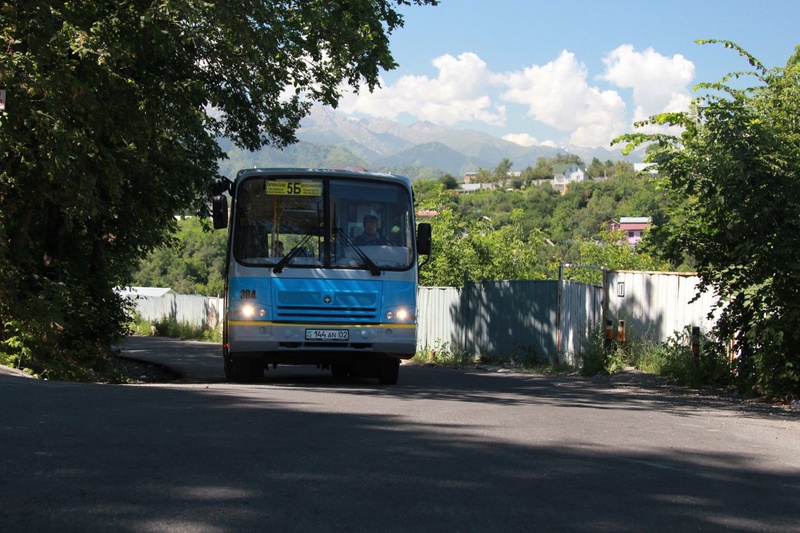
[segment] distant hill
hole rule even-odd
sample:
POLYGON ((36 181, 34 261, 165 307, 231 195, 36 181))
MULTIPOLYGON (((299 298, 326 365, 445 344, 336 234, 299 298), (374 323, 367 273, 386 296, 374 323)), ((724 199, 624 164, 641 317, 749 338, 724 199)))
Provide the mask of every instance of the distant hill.
POLYGON ((282 150, 266 148, 254 153, 238 149, 228 141, 220 142, 230 159, 220 163, 221 174, 233 177, 239 169, 257 167, 363 167, 373 171, 395 172, 413 178, 435 178, 448 173, 458 178, 481 168, 493 169, 506 157, 513 163, 513 170, 520 171, 529 166, 534 166, 540 157, 553 156, 558 153, 572 153, 580 156, 587 166, 595 156, 602 161, 626 159, 634 163, 642 161, 636 157, 624 158, 619 150, 608 150, 600 148, 555 148, 544 146, 525 147, 475 130, 453 130, 425 122, 418 122, 409 126, 380 118, 354 119, 322 106, 315 106, 309 116, 303 119, 297 135, 299 142, 282 150))

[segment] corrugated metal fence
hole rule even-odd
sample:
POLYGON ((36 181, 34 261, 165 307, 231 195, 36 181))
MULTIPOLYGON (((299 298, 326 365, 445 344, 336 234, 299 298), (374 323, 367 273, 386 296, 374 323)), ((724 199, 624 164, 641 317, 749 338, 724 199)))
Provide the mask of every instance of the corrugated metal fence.
POLYGON ((606 316, 617 327, 620 320, 624 320, 628 338, 646 339, 658 343, 665 341, 677 331, 682 331, 688 326, 697 326, 705 333, 712 329, 718 316, 718 311, 715 307, 718 298, 709 292, 698 295, 699 278, 693 274, 677 273, 626 271, 608 271, 606 275, 606 285, 608 294, 606 316))
POLYGON ((592 330, 602 324, 602 287, 569 281, 539 280, 535 281, 468 281, 463 288, 441 287, 420 287, 418 293, 418 349, 423 352, 441 350, 507 359, 523 359, 544 362, 566 362, 574 364, 592 330))
MULTIPOLYGON (((627 337, 662 342, 687 326, 698 326, 705 331, 711 330, 714 320, 707 317, 714 308, 715 299, 709 294, 702 295, 694 301, 699 278, 682 273, 606 271, 603 286, 564 280, 514 281, 467 281, 465 287, 420 287, 418 291, 418 351, 442 350, 507 359, 519 359, 576 364, 590 337, 601 334, 607 320, 616 330, 620 320, 624 320, 627 337)), ((137 310, 142 317, 152 321, 166 318, 214 327, 222 321, 223 303, 222 298, 168 294, 161 297, 139 297, 136 301, 137 310)))
POLYGON ((222 298, 193 295, 166 294, 158 297, 150 296, 139 296, 134 298, 136 311, 143 319, 153 322, 163 320, 174 320, 180 323, 188 323, 196 325, 206 325, 212 329, 216 328, 218 324, 221 324, 224 307, 224 302, 222 298))

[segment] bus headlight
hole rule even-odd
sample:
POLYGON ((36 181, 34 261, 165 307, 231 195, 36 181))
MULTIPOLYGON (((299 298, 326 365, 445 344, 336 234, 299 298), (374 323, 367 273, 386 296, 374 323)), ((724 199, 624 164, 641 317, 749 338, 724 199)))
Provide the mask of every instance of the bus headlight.
POLYGON ((401 308, 394 311, 387 311, 386 316, 387 320, 391 321, 402 322, 407 322, 412 318, 410 314, 407 309, 401 308))
POLYGON ((239 307, 238 310, 233 312, 233 316, 239 319, 248 320, 252 319, 257 316, 257 317, 264 318, 267 314, 266 308, 260 307, 258 308, 252 304, 244 304, 239 307))

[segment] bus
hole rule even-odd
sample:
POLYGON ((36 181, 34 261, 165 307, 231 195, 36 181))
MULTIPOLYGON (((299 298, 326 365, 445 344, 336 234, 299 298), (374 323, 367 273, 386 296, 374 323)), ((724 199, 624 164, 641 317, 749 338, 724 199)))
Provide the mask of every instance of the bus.
POLYGON ((377 378, 381 384, 397 384, 400 360, 412 358, 416 351, 416 296, 418 280, 419 255, 430 255, 432 227, 427 222, 416 225, 411 183, 408 177, 351 170, 313 169, 248 169, 239 171, 234 181, 224 180, 213 191, 212 212, 215 229, 228 228, 223 335, 224 374, 228 380, 239 382, 259 381, 270 366, 312 364, 340 378, 357 377, 377 378))

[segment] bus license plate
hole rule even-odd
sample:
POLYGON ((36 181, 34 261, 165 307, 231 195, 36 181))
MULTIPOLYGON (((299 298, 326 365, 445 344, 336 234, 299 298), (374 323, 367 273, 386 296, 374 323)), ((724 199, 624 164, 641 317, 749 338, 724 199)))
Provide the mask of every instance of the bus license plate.
POLYGON ((349 330, 345 329, 305 329, 305 336, 306 340, 317 341, 349 341, 349 330))

